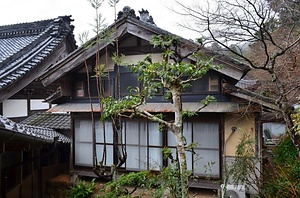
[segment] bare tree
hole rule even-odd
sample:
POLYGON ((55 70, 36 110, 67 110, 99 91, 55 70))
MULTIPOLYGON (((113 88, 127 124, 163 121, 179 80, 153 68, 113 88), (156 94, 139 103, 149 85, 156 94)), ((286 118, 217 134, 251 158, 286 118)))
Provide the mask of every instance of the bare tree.
MULTIPOLYGON (((289 95, 300 89, 299 84, 291 86, 286 86, 290 81, 286 75, 282 75, 282 70, 285 63, 284 58, 298 49, 300 42, 299 27, 300 0, 211 0, 204 5, 186 5, 179 0, 175 0, 180 8, 177 13, 188 17, 188 22, 180 25, 191 30, 198 32, 206 38, 206 41, 214 42, 231 53, 242 61, 250 65, 253 70, 263 71, 269 78, 274 87, 274 93, 263 97, 258 92, 252 93, 255 97, 267 99, 267 102, 271 102, 275 104, 285 122, 287 127, 287 131, 290 136, 300 155, 300 135, 295 131, 291 116, 293 109, 289 103, 289 95), (246 53, 245 46, 249 49, 254 46, 260 57, 246 53), (237 50, 231 46, 235 45, 241 50, 237 50)), ((300 56, 296 54, 296 60, 300 56)), ((297 66, 299 68, 299 61, 297 66)))

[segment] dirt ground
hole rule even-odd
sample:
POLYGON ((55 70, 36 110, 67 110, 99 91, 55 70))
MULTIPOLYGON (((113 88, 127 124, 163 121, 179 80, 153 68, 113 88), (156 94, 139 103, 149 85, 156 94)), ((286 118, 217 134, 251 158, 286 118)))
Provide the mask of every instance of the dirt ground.
MULTIPOLYGON (((71 185, 70 180, 71 182, 71 178, 70 175, 64 174, 65 175, 60 175, 52 179, 47 182, 46 197, 49 198, 63 198, 67 197, 66 195, 66 191, 71 185)), ((193 188, 189 190, 189 197, 194 198, 211 198, 218 197, 218 196, 217 192, 211 191, 213 190, 200 189, 193 188)), ((148 198, 152 197, 152 195, 151 191, 142 189, 138 189, 133 193, 133 197, 139 197, 148 198)), ((100 189, 104 186, 105 182, 98 182, 97 180, 96 184, 96 188, 95 193, 92 197, 93 198, 97 197, 96 196, 101 194, 100 189)), ((129 189, 130 191, 130 186, 129 189)))

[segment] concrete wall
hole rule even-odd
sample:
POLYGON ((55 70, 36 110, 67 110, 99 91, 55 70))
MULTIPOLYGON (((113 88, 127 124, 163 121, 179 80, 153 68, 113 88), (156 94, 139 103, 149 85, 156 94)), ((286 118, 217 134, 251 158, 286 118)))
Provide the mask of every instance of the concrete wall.
POLYGON ((252 113, 252 115, 246 114, 227 114, 226 116, 225 114, 224 127, 224 131, 225 129, 224 136, 224 142, 225 144, 224 148, 224 152, 225 156, 235 156, 236 148, 240 141, 240 139, 243 133, 250 134, 255 138, 255 117, 252 113))
MULTIPOLYGON (((224 128, 225 132, 224 133, 224 141, 225 143, 224 148, 224 152, 225 156, 223 156, 223 160, 224 167, 229 166, 234 162, 235 158, 235 154, 237 145, 240 143, 240 139, 245 132, 248 136, 249 135, 255 139, 258 146, 260 148, 260 134, 259 130, 258 125, 255 124, 255 116, 253 113, 252 115, 246 114, 227 114, 225 117, 224 128), (258 134, 256 134, 256 131, 258 131, 258 134)), ((254 188, 258 188, 256 187, 252 187, 248 186, 248 193, 253 194, 257 194, 257 190, 254 188)), ((262 164, 258 163, 256 164, 257 170, 261 170, 261 165, 262 164)), ((233 184, 231 178, 229 178, 228 182, 230 183, 228 184, 233 184)), ((260 156, 258 152, 256 157, 260 156)), ((255 174, 259 175, 259 171, 255 174)), ((226 177, 224 174, 222 178, 226 177)), ((252 176, 251 178, 256 178, 252 176)), ((240 184, 238 185, 242 185, 244 184, 240 184)))

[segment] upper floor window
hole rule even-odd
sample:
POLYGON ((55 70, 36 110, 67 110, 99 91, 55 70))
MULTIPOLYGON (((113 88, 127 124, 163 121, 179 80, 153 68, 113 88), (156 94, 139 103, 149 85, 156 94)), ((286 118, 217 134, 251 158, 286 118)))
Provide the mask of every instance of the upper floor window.
POLYGON ((183 91, 186 94, 200 94, 210 92, 218 92, 219 90, 219 77, 216 75, 212 75, 208 76, 205 76, 201 78, 196 80, 196 81, 191 82, 191 86, 187 88, 183 91))
POLYGON ((85 95, 84 83, 81 81, 79 81, 75 83, 75 96, 78 97, 84 97, 85 95))
POLYGON ((121 84, 120 82, 121 96, 131 95, 130 94, 130 90, 141 86, 139 86, 140 84, 138 80, 138 74, 130 72, 125 72, 127 73, 121 73, 120 80, 121 84))
POLYGON ((219 90, 219 80, 218 76, 209 76, 209 91, 214 92, 220 91, 219 90))
MULTIPOLYGON (((203 94, 207 94, 210 92, 218 93, 220 89, 220 80, 219 76, 213 73, 209 73, 209 74, 201 78, 191 82, 191 86, 188 87, 183 90, 183 94, 189 95, 190 94, 196 94, 200 95, 203 94)), ((90 93, 93 98, 99 97, 100 95, 105 97, 112 96, 116 96, 119 94, 115 92, 118 90, 117 86, 118 86, 115 75, 111 75, 109 79, 106 77, 102 77, 101 82, 94 78, 90 78, 90 93)), ((121 73, 120 78, 120 85, 121 97, 125 96, 130 95, 130 90, 137 87, 141 89, 144 88, 138 80, 138 74, 126 71, 121 73)), ((79 76, 74 79, 78 80, 74 83, 74 96, 78 98, 83 97, 88 97, 88 85, 86 80, 83 76, 79 76)), ((157 97, 163 95, 164 89, 161 89, 154 93, 157 97)))
POLYGON ((113 78, 108 79, 103 77, 102 79, 101 77, 101 82, 98 78, 98 83, 96 78, 92 78, 90 82, 91 90, 91 96, 94 97, 99 97, 100 95, 104 97, 112 96, 113 94, 114 87, 113 78))
MULTIPOLYGON (((100 83, 100 81, 98 81, 98 83, 96 78, 90 78, 89 84, 90 82, 90 89, 91 97, 96 98, 94 97, 99 97, 100 95, 106 97, 112 95, 113 95, 114 85, 113 80, 114 82, 114 79, 102 78, 100 83)), ((77 81, 73 83, 74 97, 80 98, 84 97, 88 97, 88 83, 86 80, 86 78, 81 77, 83 76, 79 76, 75 78, 77 81)))

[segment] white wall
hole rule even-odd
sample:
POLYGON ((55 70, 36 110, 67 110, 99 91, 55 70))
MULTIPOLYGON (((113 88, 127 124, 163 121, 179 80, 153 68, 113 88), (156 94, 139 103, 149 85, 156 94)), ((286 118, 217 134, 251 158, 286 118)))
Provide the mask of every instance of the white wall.
POLYGON ((49 103, 45 102, 44 103, 42 99, 31 99, 30 106, 31 104, 31 108, 29 109, 34 110, 40 110, 49 109, 49 103))
POLYGON ((3 116, 8 118, 13 117, 20 117, 27 116, 27 100, 25 99, 13 100, 15 99, 11 99, 3 101, 3 116))
MULTIPOLYGON (((21 117, 28 116, 27 113, 27 100, 25 99, 9 99, 4 101, 3 102, 3 116, 7 117, 8 118, 17 117, 21 117)), ((44 110, 49 109, 49 104, 41 101, 44 101, 40 99, 36 99, 34 100, 32 99, 30 103, 31 107, 30 110, 44 110)))

